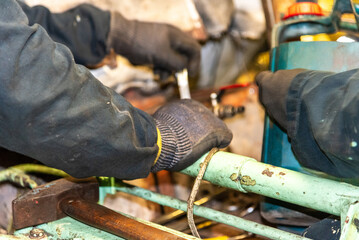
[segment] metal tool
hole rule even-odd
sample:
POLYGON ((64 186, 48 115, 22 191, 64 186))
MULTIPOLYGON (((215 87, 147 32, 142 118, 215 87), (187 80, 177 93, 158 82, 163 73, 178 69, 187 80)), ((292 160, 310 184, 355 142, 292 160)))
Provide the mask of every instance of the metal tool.
POLYGON ((68 216, 89 225, 127 239, 174 239, 179 240, 184 238, 165 231, 160 230, 134 220, 96 203, 98 199, 98 182, 94 179, 84 182, 75 182, 64 179, 60 179, 38 187, 14 200, 13 203, 14 227, 17 229, 40 224, 52 221, 68 216))
POLYGON ((183 71, 176 73, 176 76, 179 89, 180 97, 182 99, 191 99, 190 91, 189 86, 188 77, 188 73, 187 69, 184 69, 183 71))

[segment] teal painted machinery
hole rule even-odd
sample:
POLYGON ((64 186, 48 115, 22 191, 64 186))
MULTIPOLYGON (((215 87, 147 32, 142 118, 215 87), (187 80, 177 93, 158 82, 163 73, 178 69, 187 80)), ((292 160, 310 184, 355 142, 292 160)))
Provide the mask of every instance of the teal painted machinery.
MULTIPOLYGON (((334 33, 340 30, 358 32, 358 6, 354 1, 344 0, 337 0, 334 5, 331 15, 327 17, 310 16, 306 15, 294 17, 280 23, 273 28, 272 37, 271 63, 270 68, 273 72, 279 70, 301 68, 316 70, 340 72, 356 68, 359 68, 359 42, 345 43, 332 41, 320 42, 301 42, 292 40, 298 40, 301 35, 313 35, 321 33, 334 33), (353 13, 357 23, 349 23, 340 21, 342 13, 353 13)), ((309 174, 317 174, 328 178, 325 174, 306 169, 301 166, 292 152, 290 143, 287 134, 283 131, 266 116, 262 156, 262 162, 309 174)), ((305 209, 297 209, 280 202, 269 200, 261 204, 262 216, 269 221, 274 223, 287 225, 306 226, 316 220, 303 213, 313 214, 305 209)))

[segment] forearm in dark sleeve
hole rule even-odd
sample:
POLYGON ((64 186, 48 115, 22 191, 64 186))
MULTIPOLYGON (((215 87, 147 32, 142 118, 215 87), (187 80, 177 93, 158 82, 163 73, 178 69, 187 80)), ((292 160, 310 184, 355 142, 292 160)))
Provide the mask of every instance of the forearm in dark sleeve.
POLYGON ((290 88, 287 100, 287 114, 289 122, 288 134, 291 139, 293 149, 299 160, 303 165, 317 170, 323 171, 336 176, 343 177, 358 177, 359 175, 359 106, 359 70, 353 70, 337 74, 329 72, 309 71, 301 73, 294 78, 290 88))
POLYGON ((106 44, 108 34, 110 26, 110 13, 106 11, 103 11, 93 6, 86 4, 81 5, 62 13, 52 13, 46 8, 42 6, 29 7, 25 3, 19 2, 23 10, 28 17, 30 26, 36 23, 40 24, 48 33, 52 39, 56 42, 62 43, 69 47, 75 59, 76 63, 86 65, 93 65, 98 63, 108 54, 109 50, 106 44))
POLYGON ((75 64, 71 53, 65 46, 53 42, 48 36, 43 28, 38 25, 30 27, 26 24, 26 18, 14 0, 1 0, 0 5, 0 59, 2 66, 0 72, 0 99, 1 103, 0 114, 0 145, 13 151, 18 152, 36 159, 48 165, 64 170, 75 177, 100 176, 112 176, 124 179, 128 179, 144 177, 148 174, 158 151, 156 127, 151 116, 133 107, 122 97, 103 85, 89 73, 86 68, 75 64))

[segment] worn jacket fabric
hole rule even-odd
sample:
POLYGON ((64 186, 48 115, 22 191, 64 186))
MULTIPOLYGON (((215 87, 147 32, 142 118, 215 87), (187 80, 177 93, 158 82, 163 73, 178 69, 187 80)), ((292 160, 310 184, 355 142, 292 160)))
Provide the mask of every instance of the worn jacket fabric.
POLYGON ((93 65, 98 63, 107 55, 110 50, 106 43, 110 27, 110 12, 101 10, 91 5, 83 4, 62 13, 51 13, 47 8, 40 6, 31 7, 20 1, 18 1, 28 18, 30 26, 37 23, 43 27, 54 41, 66 45, 71 51, 74 56, 76 63, 86 65, 93 65))
POLYGON ((288 135, 291 139, 292 147, 299 161, 305 166, 337 176, 342 177, 359 177, 359 69, 352 70, 336 74, 331 72, 311 71, 306 71, 299 74, 292 80, 287 99, 288 135))
POLYGON ((34 158, 50 166, 62 169, 75 177, 100 176, 113 176, 124 179, 128 179, 144 177, 148 174, 158 151, 156 127, 151 116, 133 107, 122 97, 103 85, 89 73, 85 67, 75 64, 73 56, 68 48, 61 44, 56 43, 51 39, 43 28, 36 24, 29 27, 27 18, 18 4, 15 0, 0 0, 0 7, 0 124, 0 145, 8 149, 34 158))

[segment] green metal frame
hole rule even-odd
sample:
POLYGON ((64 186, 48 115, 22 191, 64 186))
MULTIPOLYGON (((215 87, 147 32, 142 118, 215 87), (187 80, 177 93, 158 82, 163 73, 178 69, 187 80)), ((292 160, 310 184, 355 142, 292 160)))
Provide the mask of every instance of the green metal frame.
MULTIPOLYGON (((335 215, 341 217, 342 223, 342 231, 341 240, 358 239, 359 211, 359 187, 350 184, 309 175, 259 162, 251 158, 224 152, 218 152, 212 158, 204 175, 204 179, 214 184, 246 193, 251 192, 335 215)), ((218 222, 273 239, 286 239, 291 240, 308 239, 297 235, 250 221, 201 206, 194 206, 194 214, 218 222)), ((74 235, 81 239, 119 239, 118 237, 80 223, 70 218, 66 218, 36 227, 43 230, 47 235, 49 239, 76 239, 74 235)), ((187 211, 187 203, 178 199, 152 192, 148 190, 126 184, 120 181, 116 181, 112 178, 98 178, 102 186, 100 190, 102 198, 108 194, 113 194, 118 191, 128 193, 167 206, 184 211, 187 211)), ((197 176, 202 162, 205 156, 189 167, 181 172, 191 176, 197 176)), ((14 232, 18 239, 28 236, 33 228, 27 228, 14 232)), ((189 239, 196 239, 191 236, 172 230, 165 229, 189 239)), ((144 221, 146 223, 162 229, 162 226, 144 221)))
MULTIPOLYGON (((253 159, 234 154, 223 152, 215 154, 207 168, 204 179, 214 184, 243 192, 250 192, 254 193, 306 207, 338 216, 342 218, 342 233, 341 240, 346 240, 359 238, 357 229, 358 219, 358 213, 359 187, 349 184, 328 179, 313 176, 259 162, 253 159)), ((286 239, 290 240, 299 239, 308 239, 281 230, 266 226, 231 215, 200 206, 195 206, 193 214, 218 222, 273 239, 286 239)), ((116 190, 134 195, 167 206, 185 211, 187 208, 187 203, 173 198, 152 192, 148 190, 122 183, 116 183, 116 190)), ((181 172, 191 176, 196 176, 199 171, 201 163, 205 157, 204 156, 194 164, 186 169, 181 172)), ((103 192, 108 189, 102 188, 103 192)))

